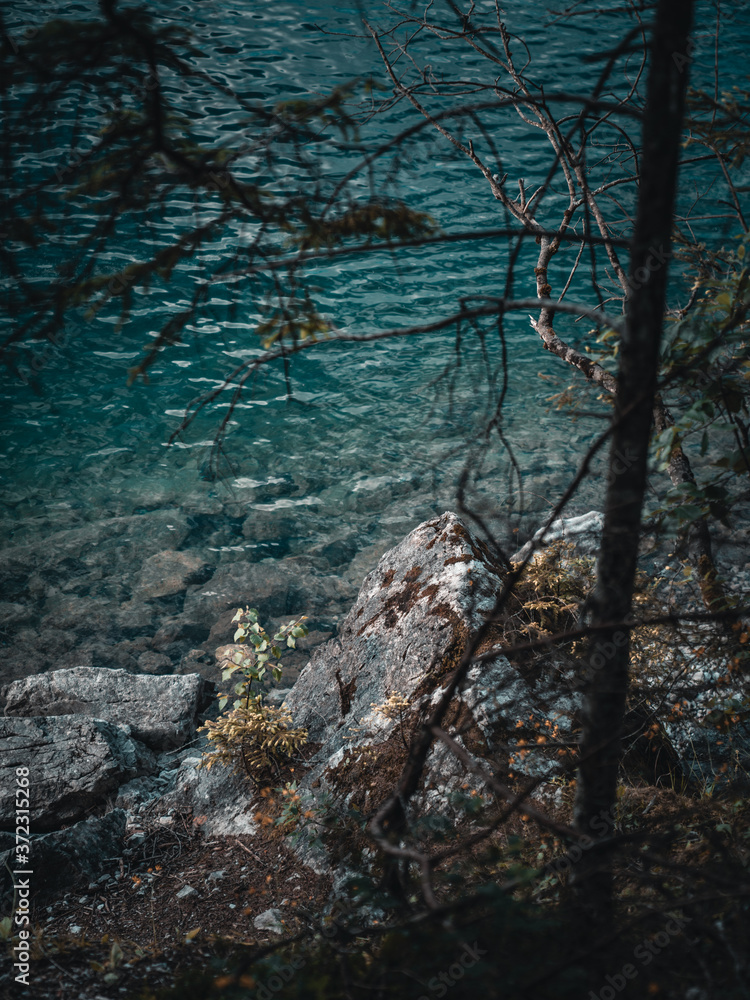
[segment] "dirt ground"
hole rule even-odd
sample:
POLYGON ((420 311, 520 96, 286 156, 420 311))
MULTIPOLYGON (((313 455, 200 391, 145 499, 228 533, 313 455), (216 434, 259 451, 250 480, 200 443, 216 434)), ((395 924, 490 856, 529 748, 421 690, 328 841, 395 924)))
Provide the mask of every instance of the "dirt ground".
POLYGON ((256 835, 209 840, 200 833, 201 817, 177 816, 171 826, 151 831, 146 837, 132 837, 121 859, 94 882, 81 882, 58 898, 38 899, 33 911, 29 987, 14 982, 13 955, 7 944, 0 965, 0 996, 76 1000, 111 1000, 172 984, 186 968, 198 964, 205 967, 235 944, 260 945, 279 938, 273 931, 256 929, 253 919, 271 908, 283 914, 283 936, 293 936, 308 927, 328 895, 330 883, 302 863, 270 822, 256 835))

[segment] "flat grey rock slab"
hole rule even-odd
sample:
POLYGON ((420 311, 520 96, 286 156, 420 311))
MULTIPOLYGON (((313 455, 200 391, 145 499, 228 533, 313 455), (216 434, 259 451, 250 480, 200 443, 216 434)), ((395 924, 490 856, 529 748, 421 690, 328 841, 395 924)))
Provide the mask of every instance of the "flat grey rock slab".
POLYGON ((134 777, 148 765, 143 749, 121 728, 108 721, 80 716, 63 716, 22 718, 14 717, 0 719, 0 828, 14 828, 16 803, 16 769, 27 768, 29 780, 28 797, 32 832, 55 829, 84 818, 91 809, 102 804, 120 784, 134 777))
POLYGON ((199 674, 168 676, 147 676, 131 674, 124 670, 81 666, 53 671, 15 681, 7 688, 5 716, 40 716, 87 715, 129 727, 134 738, 157 750, 169 749, 181 746, 194 737, 196 719, 201 702, 204 682, 199 674))

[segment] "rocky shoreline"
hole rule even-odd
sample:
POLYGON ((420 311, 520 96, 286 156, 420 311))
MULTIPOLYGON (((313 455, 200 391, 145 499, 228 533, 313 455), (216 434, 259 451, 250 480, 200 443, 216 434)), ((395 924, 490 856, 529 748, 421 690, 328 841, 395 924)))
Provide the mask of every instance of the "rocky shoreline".
MULTIPOLYGON (((435 703, 470 634, 481 624, 504 579, 505 563, 453 514, 448 513, 422 524, 381 557, 333 634, 319 627, 299 655, 306 663, 295 683, 271 692, 270 700, 284 699, 297 725, 307 727, 310 741, 303 759, 280 777, 275 799, 227 768, 198 769, 207 742, 196 730, 207 717, 216 717, 215 685, 236 606, 253 603, 262 614, 283 605, 291 614, 306 610, 298 580, 272 563, 239 564, 214 573, 177 549, 161 549, 146 557, 130 609, 138 621, 137 607, 180 596, 180 606, 135 661, 142 671, 146 656, 168 656, 175 673, 132 672, 117 666, 75 665, 19 677, 6 686, 0 732, 0 838, 4 871, 13 866, 13 775, 20 766, 34 776, 30 798, 36 919, 58 929, 72 891, 102 897, 94 916, 109 904, 100 887, 123 894, 126 862, 136 895, 146 876, 137 861, 149 858, 145 847, 184 835, 206 864, 206 850, 245 854, 240 887, 256 879, 270 849, 284 856, 289 880, 316 887, 318 905, 353 872, 366 869, 369 848, 358 834, 319 836, 331 811, 347 809, 365 817, 388 795, 406 760, 409 732, 425 706, 435 703), (322 820, 298 825, 293 848, 279 832, 279 794, 293 795, 297 812, 322 820), (186 630, 202 627, 202 660, 184 652, 186 630), (186 668, 200 661, 200 672, 186 668)), ((454 701, 446 722, 460 750, 459 756, 437 742, 412 807, 421 815, 461 822, 468 799, 487 795, 481 775, 486 765, 509 782, 530 777, 540 780, 533 797, 548 810, 561 805, 560 786, 541 779, 546 770, 557 775, 574 748, 580 684, 576 662, 553 651, 533 670, 492 650, 504 642, 500 626, 454 701), (537 740, 546 725, 555 739, 537 740)), ((717 750, 700 726, 695 712, 681 720, 657 721, 661 749, 674 772, 649 778, 656 785, 675 780, 675 767, 689 783, 717 750)), ((244 908, 246 933, 261 934, 293 926, 300 916, 293 895, 261 894, 244 908)), ((336 576, 308 576, 305 586, 317 592, 312 613, 335 615, 349 597, 348 585, 336 576)), ((594 550, 601 516, 593 514, 559 525, 551 537, 576 543, 577 556, 594 550)), ((184 918, 206 893, 187 881, 157 903, 166 916, 177 903, 184 918)), ((67 538, 56 548, 60 558, 87 557, 83 540, 67 538)), ((633 716, 634 745, 655 718, 633 716)), ((96 597, 65 597, 82 611, 96 597)), ((18 552, 3 571, 11 576, 24 557, 18 552)), ((46 629, 63 629, 63 619, 46 617, 46 629)), ((134 526, 112 524, 111 540, 134 526)), ((747 744, 737 743, 732 750, 749 760, 747 744)), ((712 685, 703 683, 700 696, 707 705, 712 685)), ((147 873, 157 899, 154 866, 147 873)), ((97 558, 109 557, 99 538, 97 558)))
MULTIPOLYGON (((196 740, 196 728, 208 711, 216 715, 215 685, 205 674, 216 676, 227 647, 220 645, 213 666, 200 673, 160 675, 130 673, 123 669, 76 665, 13 680, 5 689, 1 763, 8 776, 16 766, 27 766, 39 776, 31 828, 41 833, 37 854, 49 844, 61 851, 63 825, 70 844, 72 868, 57 854, 50 888, 70 880, 85 854, 81 877, 94 875, 104 856, 91 849, 92 830, 99 829, 110 852, 113 831, 133 831, 144 808, 163 817, 179 812, 208 815, 204 834, 225 836, 254 831, 246 815, 252 804, 237 804, 237 780, 223 770, 195 771, 205 739, 196 740), (78 829, 88 846, 85 852, 77 847, 78 829)), ((396 767, 404 747, 394 735, 409 723, 372 712, 395 692, 408 701, 410 716, 434 693, 437 680, 460 653, 467 634, 481 623, 502 580, 502 567, 484 544, 473 538, 454 514, 417 527, 402 543, 386 553, 365 580, 356 601, 332 640, 319 632, 298 655, 310 660, 286 699, 291 712, 320 749, 309 765, 307 786, 342 764, 353 727, 359 746, 395 742, 400 748, 390 767, 396 767)), ((215 581, 187 587, 184 615, 195 615, 195 607, 208 608, 204 622, 216 615, 221 623, 208 631, 213 643, 226 636, 236 604, 251 602, 265 611, 263 588, 270 570, 258 563, 231 573, 232 588, 215 581)), ((465 692, 466 703, 478 711, 478 725, 488 736, 503 696, 509 705, 520 698, 529 708, 533 691, 520 691, 518 678, 512 679, 508 696, 500 694, 509 683, 509 664, 502 657, 481 680, 485 696, 465 692), (493 710, 484 703, 491 689, 493 710)), ((196 567, 180 553, 165 552, 146 561, 142 578, 152 594, 181 587, 196 567)), ((5 798, 0 798, 0 825, 7 830, 12 818, 12 783, 4 781, 5 798)), ((324 600, 330 601, 331 579, 323 577, 308 586, 320 584, 324 600)), ((536 691, 534 711, 543 711, 544 698, 536 691)))

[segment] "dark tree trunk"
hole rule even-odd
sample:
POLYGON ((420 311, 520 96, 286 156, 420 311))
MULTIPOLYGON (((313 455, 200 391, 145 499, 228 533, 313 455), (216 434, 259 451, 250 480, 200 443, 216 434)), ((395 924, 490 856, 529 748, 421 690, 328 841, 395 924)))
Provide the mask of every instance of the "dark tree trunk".
POLYGON ((630 269, 631 290, 626 306, 626 328, 621 341, 604 527, 597 568, 597 581, 589 612, 590 625, 606 627, 592 638, 588 654, 588 685, 585 693, 574 824, 595 843, 577 865, 574 882, 577 897, 604 931, 612 918, 611 857, 606 845, 612 830, 620 755, 620 737, 627 695, 630 635, 627 626, 631 609, 647 472, 650 433, 657 388, 657 369, 667 282, 667 263, 653 263, 665 257, 670 247, 686 83, 688 42, 693 6, 692 0, 659 0, 652 40, 647 100, 644 115, 640 187, 630 269), (629 455, 630 464, 619 462, 617 455, 629 455))

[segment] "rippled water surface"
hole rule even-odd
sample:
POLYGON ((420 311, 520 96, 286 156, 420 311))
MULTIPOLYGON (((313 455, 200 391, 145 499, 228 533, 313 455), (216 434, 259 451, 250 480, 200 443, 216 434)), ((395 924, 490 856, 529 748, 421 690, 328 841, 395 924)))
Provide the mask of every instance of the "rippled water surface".
MULTIPOLYGON (((236 409, 218 479, 206 479, 206 450, 228 403, 221 398, 170 448, 166 443, 191 398, 218 384, 237 363, 257 353, 257 302, 242 300, 230 311, 231 287, 219 285, 180 345, 163 352, 147 384, 126 385, 126 372, 165 317, 186 307, 201 263, 179 264, 172 282, 136 299, 131 321, 120 331, 113 316, 69 317, 66 337, 57 350, 30 346, 40 371, 32 387, 5 371, 0 377, 3 493, 0 517, 5 544, 37 543, 51 532, 109 518, 175 509, 192 516, 221 516, 233 529, 228 536, 200 540, 214 564, 261 557, 298 555, 343 538, 351 540, 349 553, 395 540, 433 513, 453 508, 462 469, 472 471, 466 500, 478 509, 495 512, 498 530, 510 531, 509 512, 546 510, 559 494, 601 421, 589 416, 574 421, 550 408, 549 397, 573 381, 569 370, 542 350, 524 313, 506 317, 509 380, 502 431, 512 447, 518 473, 496 435, 478 451, 501 383, 499 342, 489 326, 484 344, 466 327, 461 343, 459 369, 455 328, 431 335, 359 345, 328 344, 291 360, 292 399, 288 398, 283 369, 275 364, 260 372, 236 409)), ((373 44, 365 38, 353 3, 193 2, 148 5, 163 21, 191 28, 202 69, 246 100, 264 102, 321 93, 356 76, 384 74, 373 44)), ((362 333, 429 321, 455 311, 460 296, 503 293, 508 245, 489 239, 323 264, 308 276, 318 307, 341 330, 362 333)), ((505 224, 477 169, 440 140, 426 136, 423 145, 412 145, 399 192, 413 206, 429 213, 446 232, 505 224)), ((581 20, 547 29, 542 17, 529 17, 530 4, 515 1, 503 7, 510 28, 524 35, 533 54, 536 77, 580 93, 592 84, 594 69, 571 58, 605 47, 616 37, 593 33, 581 20)), ((242 119, 236 105, 204 87, 189 91, 174 82, 173 96, 205 142, 232 140, 242 119)), ((495 138, 510 177, 542 178, 550 164, 545 138, 507 115, 495 138)), ((102 109, 70 106, 38 137, 24 167, 32 178, 50 174, 68 155, 69 129, 75 116, 90 125, 102 109)), ((32 280, 49 281, 75 234, 69 223, 40 246, 29 263, 32 280)), ((425 60, 443 58, 446 72, 473 74, 477 64, 454 44, 425 43, 425 60)), ((403 106, 363 127, 362 140, 373 144, 416 119, 403 106)), ((187 199, 150 230, 154 245, 167 244, 196 206, 187 199)), ((19 35, 40 17, 37 4, 19 2, 9 16, 9 30, 19 35)), ((138 241, 123 239, 100 264, 113 270, 138 257, 138 241)), ((578 513, 600 503, 600 479, 585 483, 572 507, 578 513)), ((96 11, 93 3, 46 4, 44 13, 81 17, 96 11)), ((206 264, 232 252, 242 235, 229 231, 207 252, 206 264)), ((355 161, 352 149, 339 149, 325 169, 342 175, 355 161)), ((533 274, 527 269, 517 282, 516 293, 534 294, 533 274)), ((736 25, 727 50, 728 66, 744 44, 736 25)), ((378 21, 378 5, 367 0, 365 14, 378 21)))

